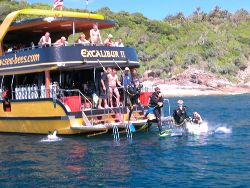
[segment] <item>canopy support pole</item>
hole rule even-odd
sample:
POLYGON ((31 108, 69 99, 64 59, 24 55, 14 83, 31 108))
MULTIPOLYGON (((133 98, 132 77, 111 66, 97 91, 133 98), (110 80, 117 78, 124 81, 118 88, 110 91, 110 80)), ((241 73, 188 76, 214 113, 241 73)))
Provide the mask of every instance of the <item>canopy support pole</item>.
POLYGON ((75 24, 74 20, 72 25, 73 29, 73 43, 75 43, 75 24))
POLYGON ((46 98, 50 98, 50 83, 51 85, 50 78, 50 72, 51 71, 47 70, 45 72, 45 84, 46 94, 46 98))
POLYGON ((13 101, 14 97, 13 92, 14 94, 13 87, 14 78, 15 74, 14 76, 13 74, 11 84, 11 89, 12 99, 13 101))

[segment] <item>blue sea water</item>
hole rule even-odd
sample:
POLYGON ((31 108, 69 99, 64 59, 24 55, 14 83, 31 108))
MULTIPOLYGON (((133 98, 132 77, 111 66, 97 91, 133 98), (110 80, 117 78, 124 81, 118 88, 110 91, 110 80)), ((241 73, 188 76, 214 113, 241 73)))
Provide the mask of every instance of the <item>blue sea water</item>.
MULTIPOLYGON (((0 134, 0 187, 250 187, 250 95, 237 95, 233 96, 217 96, 189 97, 183 98, 190 111, 198 111, 208 123, 210 131, 220 127, 226 128, 232 132, 221 134, 216 133, 203 136, 196 136, 170 137, 159 138, 156 127, 147 132, 134 133, 132 142, 127 140, 125 135, 121 136, 120 143, 114 142, 111 134, 89 138, 85 136, 63 136, 58 142, 41 142, 46 137, 43 135, 12 135, 0 134)), ((170 98, 171 106, 175 105, 177 98, 170 98)))

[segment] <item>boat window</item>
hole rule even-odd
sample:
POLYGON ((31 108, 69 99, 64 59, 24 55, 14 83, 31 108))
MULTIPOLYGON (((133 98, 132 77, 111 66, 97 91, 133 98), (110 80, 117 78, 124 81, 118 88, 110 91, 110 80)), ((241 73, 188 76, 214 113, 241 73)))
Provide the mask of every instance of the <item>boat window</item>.
POLYGON ((94 93, 96 89, 95 88, 94 75, 93 70, 76 70, 72 71, 61 71, 63 72, 55 71, 51 72, 51 76, 53 84, 55 82, 59 83, 59 87, 62 89, 70 90, 74 89, 78 89, 85 95, 90 96, 94 93))
POLYGON ((13 90, 12 95, 13 93, 13 99, 21 100, 22 99, 33 99, 37 98, 42 95, 41 94, 40 90, 42 86, 43 84, 44 86, 44 73, 29 73, 31 74, 15 75, 15 76, 12 88, 13 90))

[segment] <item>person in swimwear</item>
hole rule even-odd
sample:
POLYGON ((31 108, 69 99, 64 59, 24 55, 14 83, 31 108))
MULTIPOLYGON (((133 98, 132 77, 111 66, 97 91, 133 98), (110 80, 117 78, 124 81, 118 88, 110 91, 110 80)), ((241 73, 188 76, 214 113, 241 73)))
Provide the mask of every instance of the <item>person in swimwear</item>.
POLYGON ((90 40, 93 45, 103 44, 102 43, 100 32, 98 29, 98 25, 97 24, 93 24, 93 29, 90 30, 90 40))
POLYGON ((43 35, 39 41, 38 45, 41 46, 51 46, 51 42, 50 33, 48 32, 46 32, 44 36, 43 35))
POLYGON ((122 87, 121 83, 120 82, 116 73, 116 69, 112 69, 112 71, 109 75, 108 73, 109 88, 110 96, 109 95, 110 99, 110 107, 113 107, 113 103, 112 98, 113 98, 113 94, 115 94, 116 98, 116 106, 118 107, 120 104, 120 95, 118 89, 116 85, 119 85, 117 86, 122 87))

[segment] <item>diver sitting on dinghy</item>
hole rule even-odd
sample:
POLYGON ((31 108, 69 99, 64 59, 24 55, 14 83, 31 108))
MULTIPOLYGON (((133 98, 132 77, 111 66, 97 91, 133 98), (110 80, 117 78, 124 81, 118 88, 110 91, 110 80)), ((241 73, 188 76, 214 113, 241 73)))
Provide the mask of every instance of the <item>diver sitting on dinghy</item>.
POLYGON ((203 121, 199 113, 197 112, 193 112, 192 117, 192 122, 196 124, 201 124, 203 121))
POLYGON ((183 100, 178 100, 177 103, 178 103, 178 107, 174 110, 173 115, 174 120, 176 125, 178 126, 182 126, 185 122, 185 121, 189 120, 188 121, 190 120, 189 116, 188 116, 186 111, 186 107, 183 106, 184 103, 183 100))

